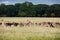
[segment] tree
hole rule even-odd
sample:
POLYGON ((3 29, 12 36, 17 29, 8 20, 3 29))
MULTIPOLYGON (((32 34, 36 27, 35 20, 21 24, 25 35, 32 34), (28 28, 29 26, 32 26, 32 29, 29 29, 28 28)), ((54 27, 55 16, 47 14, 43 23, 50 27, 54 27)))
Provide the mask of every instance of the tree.
POLYGON ((6 5, 2 3, 0 6, 0 17, 60 17, 60 4, 46 5, 48 4, 39 4, 35 5, 31 2, 27 2, 27 1, 23 3, 17 3, 13 5, 6 5))

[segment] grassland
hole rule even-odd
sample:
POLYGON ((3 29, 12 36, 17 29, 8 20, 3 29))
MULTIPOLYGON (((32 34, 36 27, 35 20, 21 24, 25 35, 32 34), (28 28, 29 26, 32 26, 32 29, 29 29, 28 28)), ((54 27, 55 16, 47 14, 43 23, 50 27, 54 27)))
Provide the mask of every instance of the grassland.
POLYGON ((27 20, 28 20, 34 23, 35 22, 60 22, 60 18, 46 18, 40 17, 42 18, 35 17, 37 18, 33 17, 32 18, 30 17, 0 17, 0 22, 2 22, 1 20, 3 19, 3 22, 23 22, 27 22, 27 20))
POLYGON ((55 28, 43 27, 0 27, 0 40, 60 40, 60 28, 55 28))
MULTIPOLYGON (((43 26, 40 27, 40 26, 31 26, 31 27, 3 27, 3 26, 0 26, 0 40, 60 40, 60 28, 44 27, 43 26)), ((29 18, 22 18, 20 19, 18 18, 16 19, 16 18, 2 18, 0 20, 3 19, 4 21, 3 22, 7 21, 6 22, 10 22, 16 20, 17 23, 19 19, 19 21, 26 22, 25 20, 27 20, 27 19, 33 22, 42 22, 47 20, 47 21, 53 21, 53 22, 56 22, 57 21, 57 22, 60 22, 59 20, 60 20, 59 18, 56 19, 56 18, 53 19, 53 18, 51 19, 51 18, 46 19, 46 18, 44 19, 44 18, 41 18, 40 20, 39 18, 36 19, 36 18, 29 19, 29 18), (14 19, 14 20, 11 19, 14 19), (23 20, 22 20, 23 19, 23 20), (38 19, 39 19, 39 20, 38 19), (50 20, 49 20, 50 19, 50 20)))

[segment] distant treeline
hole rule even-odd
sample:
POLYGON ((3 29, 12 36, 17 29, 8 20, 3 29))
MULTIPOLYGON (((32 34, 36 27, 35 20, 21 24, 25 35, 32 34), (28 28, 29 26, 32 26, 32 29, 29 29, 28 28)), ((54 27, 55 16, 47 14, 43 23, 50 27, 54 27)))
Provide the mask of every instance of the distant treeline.
POLYGON ((36 5, 30 2, 26 2, 22 3, 17 3, 13 5, 6 5, 2 3, 0 6, 0 17, 60 17, 60 4, 47 5, 45 4, 38 4, 36 5))

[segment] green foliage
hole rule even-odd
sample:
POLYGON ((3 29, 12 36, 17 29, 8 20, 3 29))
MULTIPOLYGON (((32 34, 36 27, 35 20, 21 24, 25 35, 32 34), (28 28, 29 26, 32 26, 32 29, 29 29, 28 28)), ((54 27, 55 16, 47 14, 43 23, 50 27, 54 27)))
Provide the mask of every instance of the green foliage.
POLYGON ((1 16, 4 17, 59 17, 60 15, 60 4, 55 4, 51 5, 41 4, 34 5, 33 3, 29 2, 25 1, 27 2, 21 3, 17 3, 14 5, 9 5, 1 4, 0 7, 0 18, 1 16), (53 16, 52 14, 53 12, 53 16))
POLYGON ((24 12, 20 12, 19 11, 18 16, 26 16, 26 13, 24 12))

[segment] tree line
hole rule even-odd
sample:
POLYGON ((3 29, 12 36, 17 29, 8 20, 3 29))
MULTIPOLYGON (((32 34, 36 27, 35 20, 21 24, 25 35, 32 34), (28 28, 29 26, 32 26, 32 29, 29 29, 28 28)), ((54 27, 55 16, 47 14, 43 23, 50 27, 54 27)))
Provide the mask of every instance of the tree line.
POLYGON ((38 4, 36 5, 31 2, 25 2, 23 3, 17 3, 13 5, 6 5, 2 3, 1 5, 0 3, 0 17, 60 17, 60 4, 46 5, 48 4, 38 4))

